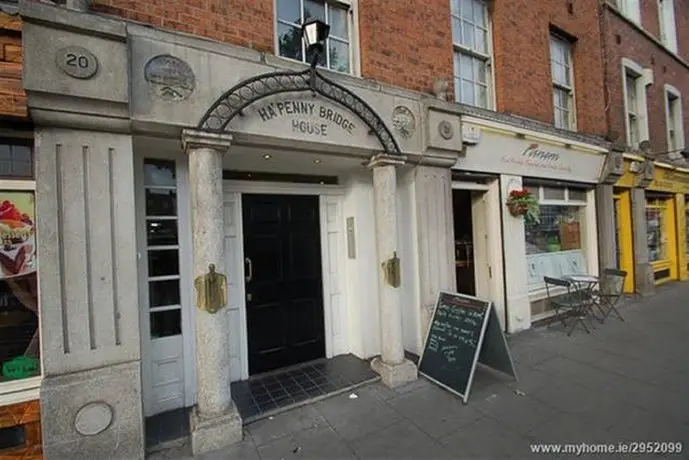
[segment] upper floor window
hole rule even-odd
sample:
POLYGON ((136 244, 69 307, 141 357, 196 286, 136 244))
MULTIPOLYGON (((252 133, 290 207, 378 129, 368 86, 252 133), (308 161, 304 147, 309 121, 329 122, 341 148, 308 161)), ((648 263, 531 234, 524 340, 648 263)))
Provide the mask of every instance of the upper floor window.
POLYGON ((633 148, 638 148, 641 142, 648 139, 649 128, 648 125, 646 91, 646 83, 649 77, 648 70, 644 70, 641 66, 627 59, 623 59, 622 68, 625 120, 627 144, 633 148))
POLYGON ((553 89, 554 117, 554 123, 556 127, 564 129, 574 129, 576 120, 574 106, 574 89, 572 63, 572 47, 571 43, 556 36, 551 36, 550 44, 551 50, 551 69, 553 89))
POLYGON ((454 53, 454 65, 455 97, 458 102, 481 107, 488 108, 492 107, 491 84, 491 56, 488 6, 484 0, 451 0, 451 16, 454 53))
POLYGON ((674 53, 677 53, 677 41, 676 24, 673 0, 658 0, 659 16, 659 21, 660 39, 663 44, 674 53))
POLYGON ((309 62, 311 57, 307 55, 301 34, 301 25, 309 19, 314 18, 319 19, 330 25, 330 31, 325 48, 326 52, 319 57, 318 65, 336 71, 348 73, 352 72, 352 53, 351 44, 350 9, 340 3, 317 0, 277 0, 277 46, 279 55, 304 62, 309 62))
POLYGON ((665 86, 666 106, 666 110, 667 142, 668 146, 667 150, 676 154, 685 147, 683 123, 681 95, 678 91, 673 88, 665 86))
POLYGON ((641 21, 640 0, 617 0, 617 5, 620 11, 631 20, 639 24, 641 21))

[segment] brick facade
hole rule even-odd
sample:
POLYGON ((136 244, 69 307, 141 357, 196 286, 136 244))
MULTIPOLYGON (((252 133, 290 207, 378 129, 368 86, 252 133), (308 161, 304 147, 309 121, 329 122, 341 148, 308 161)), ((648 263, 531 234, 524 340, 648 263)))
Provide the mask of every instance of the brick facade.
POLYGON ((27 106, 26 95, 22 88, 22 63, 21 30, 21 21, 18 16, 7 14, 0 11, 0 117, 14 117, 23 118, 27 117, 27 106))
MULTIPOLYGON (((685 60, 689 54, 689 3, 675 1, 675 12, 677 25, 679 53, 684 56, 684 64, 662 46, 650 38, 615 10, 607 7, 604 11, 605 56, 607 79, 607 102, 611 139, 626 143, 625 119, 626 115, 623 89, 622 58, 627 58, 646 69, 653 69, 654 83, 647 87, 647 101, 651 152, 667 152, 665 97, 664 85, 668 84, 679 90, 682 95, 685 137, 689 140, 687 129, 689 125, 689 63, 685 60)), ((659 34, 657 1, 642 0, 642 23, 647 32, 656 38, 659 34)))
POLYGON ((550 61, 549 29, 553 27, 575 39, 573 50, 574 88, 578 131, 599 134, 605 133, 606 123, 604 115, 602 66, 600 51, 601 47, 597 0, 579 0, 572 3, 572 13, 568 12, 568 1, 548 2, 527 0, 497 1, 492 11, 494 51, 495 55, 497 110, 513 113, 553 124, 554 115, 550 61))

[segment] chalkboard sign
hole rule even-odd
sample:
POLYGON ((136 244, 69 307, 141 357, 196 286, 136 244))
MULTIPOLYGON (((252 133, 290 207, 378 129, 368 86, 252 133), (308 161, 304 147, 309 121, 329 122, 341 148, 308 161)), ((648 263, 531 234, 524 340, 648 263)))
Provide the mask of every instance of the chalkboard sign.
POLYGON ((456 293, 440 292, 430 324, 425 346, 419 365, 419 372, 429 379, 461 396, 466 403, 491 309, 491 302, 456 293))

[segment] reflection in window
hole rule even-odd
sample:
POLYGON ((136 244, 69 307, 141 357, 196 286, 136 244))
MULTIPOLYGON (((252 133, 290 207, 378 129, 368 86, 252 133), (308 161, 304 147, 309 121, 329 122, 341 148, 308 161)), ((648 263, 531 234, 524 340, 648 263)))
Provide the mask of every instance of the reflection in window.
POLYGON ((652 201, 647 204, 646 213, 647 237, 647 242, 649 254, 649 262, 667 260, 667 250, 665 242, 664 226, 665 214, 665 207, 663 201, 652 201))
POLYGON ((32 150, 28 143, 26 145, 14 143, 10 144, 5 144, 0 141, 0 177, 11 178, 11 179, 20 178, 28 179, 33 177, 33 161, 32 150))
POLYGON ((540 223, 530 222, 525 222, 526 242, 527 254, 535 254, 582 249, 581 228, 581 207, 577 206, 555 205, 540 205, 540 223))
POLYGON ((330 25, 330 33, 325 45, 326 51, 319 58, 318 65, 324 67, 341 72, 347 73, 351 72, 350 59, 350 40, 348 10, 344 8, 319 0, 277 0, 277 23, 278 51, 279 55, 304 62, 311 62, 311 56, 305 56, 305 51, 301 33, 301 25, 310 18, 319 19, 330 25))

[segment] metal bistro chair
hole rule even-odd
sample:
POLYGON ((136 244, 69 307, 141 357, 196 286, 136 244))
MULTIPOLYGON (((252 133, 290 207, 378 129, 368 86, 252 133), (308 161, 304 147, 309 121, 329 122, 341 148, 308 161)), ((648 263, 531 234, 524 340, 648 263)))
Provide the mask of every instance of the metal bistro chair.
POLYGON ((573 323, 566 335, 569 336, 580 322, 588 334, 590 331, 584 320, 587 316, 592 303, 591 299, 587 292, 575 288, 571 282, 563 279, 548 277, 544 277, 548 302, 553 309, 555 314, 548 323, 547 328, 555 321, 559 320, 566 329, 568 325, 567 318, 572 318, 573 323), (566 294, 555 295, 552 291, 558 288, 566 288, 566 294))
POLYGON ((613 311, 623 322, 624 319, 616 307, 623 295, 624 283, 627 275, 627 271, 609 268, 603 271, 598 291, 595 293, 598 300, 598 304, 603 312, 603 322, 613 311))

